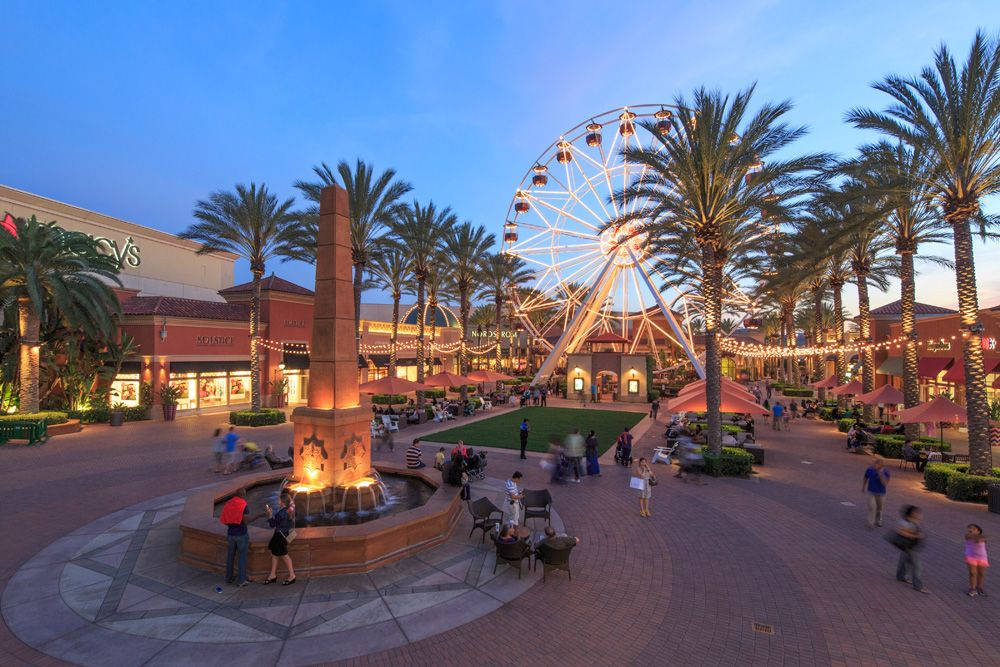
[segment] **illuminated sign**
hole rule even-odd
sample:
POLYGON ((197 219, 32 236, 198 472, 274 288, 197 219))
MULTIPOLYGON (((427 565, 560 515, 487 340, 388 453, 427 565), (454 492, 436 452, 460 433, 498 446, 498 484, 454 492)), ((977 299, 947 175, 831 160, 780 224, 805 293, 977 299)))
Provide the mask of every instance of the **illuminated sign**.
POLYGON ((233 344, 233 336, 197 336, 195 340, 196 345, 201 346, 229 346, 233 344))
POLYGON ((951 342, 930 342, 925 346, 928 351, 951 351, 951 342))
POLYGON ((997 341, 995 337, 983 337, 981 340, 981 345, 982 349, 991 351, 997 349, 997 341))
POLYGON ((135 243, 131 235, 125 239, 120 248, 116 241, 103 237, 92 237, 97 243, 98 249, 109 255, 113 256, 117 259, 120 269, 126 266, 134 268, 140 266, 140 249, 135 243))

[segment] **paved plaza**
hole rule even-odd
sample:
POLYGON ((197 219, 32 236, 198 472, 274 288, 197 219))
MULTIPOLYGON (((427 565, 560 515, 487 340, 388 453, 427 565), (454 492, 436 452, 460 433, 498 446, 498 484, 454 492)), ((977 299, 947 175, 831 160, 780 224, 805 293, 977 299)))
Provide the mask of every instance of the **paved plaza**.
MULTIPOLYGON (((176 564, 177 514, 188 492, 219 480, 209 469, 209 434, 220 417, 194 417, 168 424, 140 423, 117 429, 99 426, 28 449, 0 448, 0 482, 6 491, 9 531, 0 560, 4 626, 0 630, 0 664, 64 664, 316 663, 349 656, 363 664, 722 664, 1000 664, 999 597, 968 599, 962 551, 965 524, 975 520, 992 540, 1000 531, 1000 519, 981 506, 955 503, 923 490, 919 474, 894 467, 887 505, 892 514, 908 501, 924 507, 928 538, 924 558, 927 596, 894 581, 895 549, 865 525, 860 477, 869 459, 844 452, 843 437, 829 424, 799 420, 788 433, 758 428, 768 461, 752 479, 712 479, 704 486, 683 483, 658 464, 652 519, 640 518, 623 469, 606 462, 601 478, 552 488, 559 523, 582 540, 572 556, 573 580, 557 572, 542 584, 539 573, 522 578, 503 566, 492 577, 492 555, 469 530, 466 514, 445 546, 371 574, 305 580, 295 589, 256 586, 214 592, 221 578, 176 564)), ((472 494, 498 497, 500 480, 514 467, 523 470, 527 489, 548 485, 537 455, 522 463, 513 452, 492 451, 486 480, 472 494)), ((246 431, 246 437, 282 450, 292 429, 287 425, 246 431)), ((664 424, 653 424, 639 444, 642 451, 660 443, 664 424)), ((402 431, 398 443, 441 424, 402 431)), ((402 459, 403 447, 376 457, 402 459)))

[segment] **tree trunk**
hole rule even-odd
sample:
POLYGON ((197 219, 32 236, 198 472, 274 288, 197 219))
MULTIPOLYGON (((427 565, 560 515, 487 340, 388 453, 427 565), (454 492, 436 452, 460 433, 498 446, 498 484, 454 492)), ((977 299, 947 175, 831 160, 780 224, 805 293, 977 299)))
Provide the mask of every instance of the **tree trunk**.
POLYGON ((39 413, 39 371, 40 351, 39 342, 40 320, 29 298, 21 297, 18 301, 19 331, 20 335, 19 358, 19 373, 20 377, 19 400, 19 413, 39 413))
MULTIPOLYGON (((904 407, 911 408, 919 405, 918 354, 913 338, 915 333, 915 299, 914 256, 912 251, 901 253, 901 333, 906 339, 904 348, 903 381, 904 407)), ((919 424, 905 424, 905 435, 910 438, 916 438, 919 434, 919 424)))
POLYGON ((399 291, 393 291, 393 309, 391 333, 389 365, 388 369, 389 377, 393 378, 396 377, 397 359, 398 327, 399 313, 401 294, 399 291))
POLYGON ((261 269, 252 271, 254 283, 251 296, 250 313, 250 357, 251 391, 251 411, 261 411, 261 373, 259 355, 260 298, 261 290, 260 284, 264 271, 262 267, 261 269))
MULTIPOLYGON (((857 288, 858 292, 859 325, 861 344, 866 345, 872 342, 869 292, 867 282, 867 271, 856 271, 857 288)), ((862 387, 863 393, 868 393, 874 390, 874 357, 873 350, 869 347, 862 347, 860 351, 860 358, 862 366, 862 387)), ((864 421, 869 422, 873 419, 874 406, 866 404, 863 409, 864 421)))
POLYGON ((428 303, 428 311, 432 314, 430 344, 430 355, 428 361, 428 375, 434 375, 434 369, 435 348, 436 338, 436 326, 437 304, 436 297, 432 297, 428 303))
MULTIPOLYGON (((464 376, 469 372, 468 363, 467 340, 468 342, 467 334, 469 326, 469 316, 471 307, 468 293, 464 291, 460 294, 460 320, 462 329, 461 336, 459 354, 459 374, 464 376)), ((463 384, 460 391, 461 398, 464 402, 467 398, 467 386, 463 384)))
POLYGON ((353 290, 355 313, 355 329, 356 348, 355 355, 360 354, 360 341, 361 337, 360 324, 361 318, 360 309, 363 284, 363 277, 365 262, 354 262, 353 290))
MULTIPOLYGON (((813 290, 813 345, 820 348, 824 343, 822 342, 823 334, 822 305, 823 306, 823 288, 817 288, 813 290)), ((821 352, 813 356, 813 363, 814 365, 812 378, 814 382, 824 379, 825 373, 823 355, 821 352)))
MULTIPOLYGON (((417 382, 422 384, 425 378, 424 370, 425 348, 425 319, 424 315, 425 295, 425 278, 421 275, 417 275, 417 301, 416 308, 418 315, 418 339, 416 365, 417 365, 417 382)), ((424 403, 424 399, 423 392, 417 391, 417 402, 418 406, 422 407, 424 403)))
MULTIPOLYGON (((835 330, 834 334, 835 344, 840 348, 844 345, 845 341, 844 334, 844 326, 842 293, 843 283, 839 282, 832 282, 831 287, 833 292, 834 312, 834 326, 835 330)), ((846 356, 842 349, 837 350, 835 362, 835 371, 837 379, 837 385, 843 385, 846 381, 846 356)), ((842 410, 846 405, 846 400, 843 396, 839 396, 837 400, 839 406, 842 410)))
POLYGON ((495 299, 495 331, 496 337, 495 360, 497 372, 502 372, 502 358, 500 342, 501 340, 501 321, 502 299, 495 299))
MULTIPOLYGON (((786 307, 785 311, 787 339, 787 346, 793 350, 797 348, 797 339, 794 318, 794 302, 786 307)), ((788 383, 797 386, 799 385, 798 376, 798 359, 794 354, 787 357, 788 369, 788 383)))
POLYGON ((984 354, 981 346, 982 328, 978 316, 978 299, 972 241, 968 217, 953 221, 956 278, 961 325, 969 334, 964 340, 963 356, 965 377, 965 392, 968 426, 968 440, 970 460, 969 474, 989 476, 992 465, 992 454, 989 439, 988 427, 989 409, 985 385, 984 354))
POLYGON ((722 444, 721 423, 721 363, 718 336, 721 319, 721 301, 722 271, 713 249, 709 248, 703 250, 702 267, 703 278, 701 288, 705 309, 705 362, 707 418, 707 443, 712 453, 720 453, 722 444))

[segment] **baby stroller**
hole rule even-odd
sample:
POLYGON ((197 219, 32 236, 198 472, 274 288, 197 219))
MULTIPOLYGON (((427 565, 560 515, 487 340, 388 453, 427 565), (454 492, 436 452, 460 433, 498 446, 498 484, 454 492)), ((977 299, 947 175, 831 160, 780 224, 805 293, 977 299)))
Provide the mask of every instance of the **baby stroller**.
POLYGON ((485 479, 485 471, 487 464, 487 452, 482 450, 476 452, 470 449, 469 454, 466 460, 466 473, 470 480, 481 480, 485 479))
POLYGON ((615 456, 615 462, 620 465, 627 467, 632 466, 632 449, 631 445, 625 444, 620 440, 616 443, 615 456))
POLYGON ((254 442, 247 442, 242 447, 242 456, 238 463, 235 467, 235 471, 249 471, 258 470, 267 463, 265 456, 254 442))

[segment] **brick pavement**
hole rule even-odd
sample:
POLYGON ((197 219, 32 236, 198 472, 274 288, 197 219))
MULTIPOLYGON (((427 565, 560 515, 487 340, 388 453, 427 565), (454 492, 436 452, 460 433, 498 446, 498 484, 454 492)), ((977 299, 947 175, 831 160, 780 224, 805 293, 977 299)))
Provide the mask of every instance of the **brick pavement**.
MULTIPOLYGON (((954 503, 923 490, 917 473, 890 468, 893 475, 887 509, 893 519, 899 506, 910 501, 923 507, 928 535, 924 576, 930 595, 921 595, 893 581, 895 550, 876 532, 865 529, 861 474, 869 460, 843 451, 843 435, 826 423, 797 421, 788 433, 759 429, 767 450, 767 463, 752 480, 712 479, 707 486, 686 485, 657 465, 661 484, 654 489, 653 518, 640 518, 623 469, 605 465, 603 477, 551 489, 568 531, 584 539, 573 555, 574 581, 558 574, 490 614, 461 627, 400 648, 359 658, 357 664, 522 664, 529 660, 560 664, 774 663, 847 664, 1000 664, 1000 640, 994 628, 1000 612, 995 574, 987 575, 995 596, 974 600, 963 595, 966 574, 961 554, 965 523, 980 522, 991 539, 1000 533, 1000 516, 988 514, 982 506, 954 503), (752 631, 752 621, 774 626, 773 636, 752 631)), ((188 418, 169 425, 146 423, 116 429, 98 427, 27 450, 0 449, 0 483, 14 502, 7 507, 8 525, 18 527, 0 557, 0 582, 51 541, 96 518, 145 499, 216 480, 208 470, 210 430, 220 418, 188 418)), ((490 453, 490 476, 502 477, 507 468, 521 467, 529 489, 545 486, 546 478, 536 461, 520 462, 516 453, 490 453)), ((32 650, 0 626, 1 664, 46 664, 56 662, 32 650)), ((254 430, 252 438, 280 449, 290 435, 290 426, 254 430)), ((660 442, 662 428, 653 427, 638 445, 643 452, 660 442)), ((432 425, 403 430, 399 441, 441 427, 432 425)))

